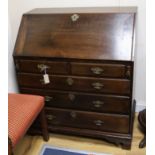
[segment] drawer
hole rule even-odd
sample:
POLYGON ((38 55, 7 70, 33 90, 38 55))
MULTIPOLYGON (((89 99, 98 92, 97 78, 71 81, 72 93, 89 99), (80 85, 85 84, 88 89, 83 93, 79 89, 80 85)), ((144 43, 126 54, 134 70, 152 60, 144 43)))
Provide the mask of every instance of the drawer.
POLYGON ((71 63, 71 71, 73 75, 78 75, 89 76, 106 77, 124 78, 126 77, 126 66, 122 64, 100 64, 96 63, 98 64, 92 63, 71 63))
POLYGON ((130 98, 125 96, 104 95, 93 94, 83 93, 74 92, 56 91, 42 91, 44 90, 26 88, 22 88, 21 91, 21 93, 23 93, 39 95, 45 96, 46 106, 51 107, 65 108, 72 109, 83 110, 88 111, 105 112, 114 113, 129 114, 130 106, 130 98))
POLYGON ((36 73, 44 73, 46 68, 46 72, 50 74, 67 74, 68 72, 67 66, 67 62, 50 61, 42 60, 43 61, 39 60, 17 60, 15 61, 17 70, 21 72, 36 73))
POLYGON ((107 131, 124 133, 128 133, 129 129, 129 117, 125 115, 116 115, 104 114, 92 112, 73 111, 69 110, 65 110, 54 108, 46 108, 46 115, 48 122, 49 125, 62 126, 66 126, 78 128, 92 129, 96 130, 107 131))
POLYGON ((81 91, 90 92, 105 93, 124 94, 130 94, 130 81, 126 79, 110 79, 92 78, 83 77, 69 76, 57 76, 55 75, 49 76, 50 80, 50 83, 48 84, 44 84, 42 75, 23 73, 19 73, 18 75, 17 73, 18 81, 19 85, 23 87, 40 88, 44 88, 49 89, 49 88, 53 89, 64 90, 70 90, 81 91))

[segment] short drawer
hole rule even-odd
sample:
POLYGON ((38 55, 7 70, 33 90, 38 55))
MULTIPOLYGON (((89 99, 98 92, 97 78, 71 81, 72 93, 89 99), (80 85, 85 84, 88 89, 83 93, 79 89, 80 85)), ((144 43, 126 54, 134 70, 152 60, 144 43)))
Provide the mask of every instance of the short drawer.
POLYGON ((49 77, 50 79, 50 83, 48 84, 44 84, 43 81, 43 76, 41 75, 33 74, 19 73, 18 75, 17 73, 18 81, 19 85, 24 87, 39 88, 44 88, 49 89, 49 88, 61 90, 83 91, 86 92, 103 93, 107 93, 122 94, 126 95, 130 94, 130 80, 124 79, 110 79, 92 78, 83 77, 69 76, 59 76, 53 75, 49 77))
POLYGON ((126 73, 126 66, 122 64, 101 64, 95 63, 97 64, 93 63, 71 63, 71 71, 73 75, 78 75, 89 76, 106 77, 121 78, 125 78, 127 76, 126 73))
POLYGON ((116 113, 127 114, 129 114, 130 108, 130 98, 126 96, 106 95, 93 94, 83 93, 74 92, 56 91, 50 91, 46 90, 46 91, 38 89, 22 88, 21 91, 23 93, 39 95, 45 96, 46 106, 51 107, 65 108, 72 109, 82 110, 89 111, 116 113))
POLYGON ((123 115, 118 115, 104 114, 92 112, 75 111, 53 108, 46 108, 46 116, 49 124, 51 125, 62 126, 66 126, 78 128, 92 129, 97 130, 107 131, 124 133, 128 133, 129 129, 129 116, 123 115))
POLYGON ((52 74, 67 74, 68 72, 67 66, 67 62, 50 61, 38 60, 17 60, 15 61, 16 65, 17 71, 31 73, 44 73, 46 69, 46 71, 47 73, 52 74))

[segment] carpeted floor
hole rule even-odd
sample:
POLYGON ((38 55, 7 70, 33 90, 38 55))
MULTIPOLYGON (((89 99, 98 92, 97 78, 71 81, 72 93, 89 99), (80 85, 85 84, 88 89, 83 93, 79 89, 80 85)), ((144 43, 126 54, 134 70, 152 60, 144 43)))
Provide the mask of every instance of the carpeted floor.
POLYGON ((98 153, 86 151, 82 151, 71 149, 67 148, 69 149, 58 147, 54 147, 50 145, 45 144, 42 148, 40 154, 38 155, 110 155, 112 154, 102 153, 98 153))

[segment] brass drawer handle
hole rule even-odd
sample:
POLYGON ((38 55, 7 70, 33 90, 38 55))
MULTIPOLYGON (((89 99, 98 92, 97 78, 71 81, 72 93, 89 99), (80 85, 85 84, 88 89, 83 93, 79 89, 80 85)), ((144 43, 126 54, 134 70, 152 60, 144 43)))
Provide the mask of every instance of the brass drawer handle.
POLYGON ((66 81, 69 86, 73 85, 74 81, 73 79, 69 77, 69 79, 68 77, 66 81))
POLYGON ((52 120, 56 118, 56 116, 52 115, 46 115, 47 119, 51 121, 52 120))
POLYGON ((75 95, 73 94, 69 94, 68 96, 71 101, 73 101, 75 99, 75 95))
POLYGON ((96 126, 102 126, 104 122, 100 120, 95 120, 94 122, 96 126))
POLYGON ((41 72, 49 68, 50 68, 50 67, 44 64, 38 64, 37 66, 38 70, 39 68, 41 72))
POLYGON ((132 67, 128 66, 126 68, 126 77, 129 78, 131 77, 131 68, 132 67))
POLYGON ((79 15, 78 14, 74 14, 71 16, 71 20, 74 22, 78 20, 79 19, 79 15))
POLYGON ((75 114, 77 113, 72 111, 70 114, 72 118, 76 118, 77 115, 75 114))
POLYGON ((94 74, 99 75, 103 73, 104 71, 105 70, 100 67, 92 67, 91 70, 94 74))
POLYGON ((50 96, 45 96, 45 101, 48 102, 52 100, 54 98, 50 96))
POLYGON ((98 101, 93 101, 94 107, 99 108, 105 103, 102 101, 96 100, 98 101))
POLYGON ((103 88, 105 86, 103 84, 99 82, 94 82, 96 83, 92 83, 93 88, 99 90, 103 88))
POLYGON ((15 66, 16 70, 19 70, 19 65, 18 61, 15 61, 15 66))

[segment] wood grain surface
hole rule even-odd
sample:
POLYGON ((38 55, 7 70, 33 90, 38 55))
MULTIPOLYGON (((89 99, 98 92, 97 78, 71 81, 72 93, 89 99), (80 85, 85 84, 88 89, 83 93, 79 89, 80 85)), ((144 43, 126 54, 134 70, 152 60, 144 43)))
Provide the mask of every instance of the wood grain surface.
POLYGON ((48 144, 54 146, 68 148, 79 150, 83 150, 96 152, 105 153, 110 153, 114 155, 145 155, 146 153, 146 148, 140 149, 139 148, 139 143, 143 137, 143 133, 139 130, 139 127, 137 117, 138 114, 136 114, 136 116, 134 124, 134 128, 132 145, 131 150, 125 150, 112 144, 106 142, 101 140, 97 140, 86 138, 71 136, 67 136, 56 134, 51 134, 48 143, 44 142, 41 136, 25 136, 21 141, 16 148, 15 153, 15 155, 38 155, 40 151, 43 144, 48 144))

